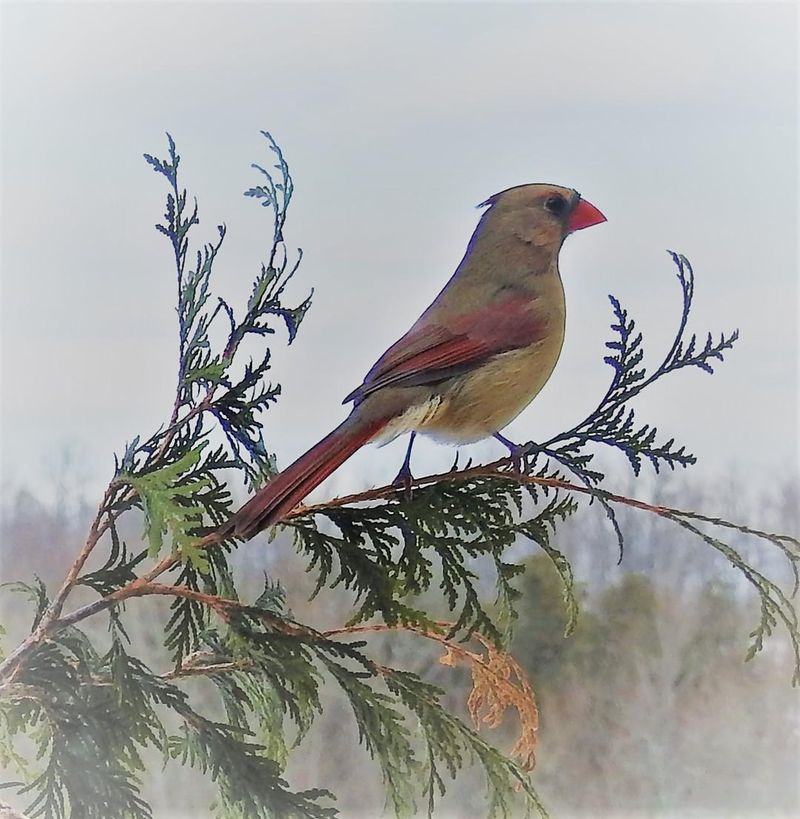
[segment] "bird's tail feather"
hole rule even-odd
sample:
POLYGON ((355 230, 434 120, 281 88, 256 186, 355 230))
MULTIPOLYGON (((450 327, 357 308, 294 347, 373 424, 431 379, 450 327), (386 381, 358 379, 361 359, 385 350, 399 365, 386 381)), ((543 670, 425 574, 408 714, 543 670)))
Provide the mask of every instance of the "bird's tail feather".
POLYGON ((220 534, 224 537, 235 535, 246 540, 279 520, 296 506, 316 487, 362 446, 368 442, 388 423, 388 419, 366 420, 351 416, 337 428, 264 486, 221 527, 220 534))

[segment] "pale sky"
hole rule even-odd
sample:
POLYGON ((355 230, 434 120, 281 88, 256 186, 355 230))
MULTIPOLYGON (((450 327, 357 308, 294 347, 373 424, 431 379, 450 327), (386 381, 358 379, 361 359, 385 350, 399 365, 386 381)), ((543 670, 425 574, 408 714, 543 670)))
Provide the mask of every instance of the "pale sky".
MULTIPOLYGON (((258 180, 248 164, 270 161, 258 130, 271 130, 292 166, 297 191, 285 232, 288 244, 303 247, 306 257, 290 291, 297 302, 314 286, 315 302, 292 348, 275 337, 273 376, 284 384, 283 397, 267 418, 266 440, 284 466, 345 417, 341 400, 438 292, 457 264, 479 215, 474 205, 508 186, 543 180, 576 188, 607 215, 609 223, 570 237, 560 258, 568 305, 567 339, 559 367, 540 397, 505 433, 518 440, 543 439, 580 419, 597 403, 612 372, 602 363, 611 315, 606 295, 614 292, 637 319, 653 364, 662 356, 678 317, 679 291, 666 247, 687 254, 697 271, 695 331, 740 329, 742 339, 713 378, 698 371, 678 373, 639 402, 638 414, 696 453, 701 462, 685 476, 713 482, 735 466, 763 477, 798 466, 798 319, 797 6, 791 3, 266 4, 5 3, 2 11, 2 236, 2 478, 5 488, 28 484, 47 492, 61 451, 70 447, 91 492, 105 484, 113 468, 112 454, 137 433, 149 434, 170 412, 175 374, 174 278, 167 241, 154 231, 167 189, 142 159, 143 152, 165 155, 165 130, 178 141, 183 182, 199 199, 201 223, 194 242, 211 239, 222 220, 230 230, 216 269, 217 292, 240 307, 266 250, 266 213, 241 193, 258 180)), ((393 478, 406 442, 357 454, 327 489, 343 491, 393 478)), ((414 458, 417 473, 450 466, 453 451, 425 443, 414 458)), ((470 449, 477 457, 499 457, 500 445, 485 443, 470 449)))

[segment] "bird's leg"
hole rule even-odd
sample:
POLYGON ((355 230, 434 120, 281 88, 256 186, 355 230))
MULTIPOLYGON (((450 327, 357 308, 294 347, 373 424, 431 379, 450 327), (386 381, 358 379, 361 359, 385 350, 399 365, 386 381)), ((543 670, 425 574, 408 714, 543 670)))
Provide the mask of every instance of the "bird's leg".
POLYGON ((416 432, 411 432, 408 446, 402 466, 393 482, 393 486, 400 486, 404 488, 407 500, 411 495, 411 487, 413 479, 413 475, 410 468, 410 461, 413 444, 416 436, 416 432))
POLYGON ((536 448, 534 443, 530 442, 520 445, 509 440, 498 432, 492 436, 502 443, 509 449, 511 462, 513 468, 515 472, 520 473, 524 470, 522 468, 525 458, 536 448))

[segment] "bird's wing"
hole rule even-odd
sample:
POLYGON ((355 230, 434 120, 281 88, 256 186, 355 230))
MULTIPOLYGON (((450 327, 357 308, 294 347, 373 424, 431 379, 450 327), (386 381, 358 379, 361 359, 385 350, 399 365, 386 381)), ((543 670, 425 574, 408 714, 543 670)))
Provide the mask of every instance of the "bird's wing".
POLYGON ((403 387, 437 383, 447 378, 466 373, 497 354, 528 346, 545 337, 547 330, 547 321, 535 307, 535 301, 529 296, 519 296, 478 308, 446 324, 426 323, 416 325, 385 352, 368 373, 362 385, 348 395, 344 402, 354 401, 358 402, 371 393, 384 387, 403 387))

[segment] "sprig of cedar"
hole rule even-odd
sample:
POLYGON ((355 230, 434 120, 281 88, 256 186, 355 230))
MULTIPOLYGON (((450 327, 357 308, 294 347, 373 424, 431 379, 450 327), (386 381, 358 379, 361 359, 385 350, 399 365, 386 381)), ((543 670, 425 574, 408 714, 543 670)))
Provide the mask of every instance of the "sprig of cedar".
MULTIPOLYGON (((649 464, 657 475, 664 466, 674 469, 694 465, 697 458, 672 438, 660 442, 657 426, 638 422, 633 402, 638 395, 663 377, 680 370, 695 367, 713 375, 715 363, 724 361, 724 354, 731 349, 739 336, 738 330, 720 334, 718 342, 709 332, 701 349, 696 334, 687 335, 687 327, 693 303, 695 278, 691 264, 683 255, 668 251, 676 267, 682 300, 679 322, 671 346, 659 364, 650 372, 645 365, 643 337, 634 320, 616 297, 609 295, 614 317, 611 328, 615 338, 605 343, 610 352, 602 360, 614 369, 611 382, 596 408, 574 426, 542 443, 531 442, 526 446, 531 465, 535 466, 539 457, 544 457, 549 468, 561 469, 588 487, 599 487, 607 476, 594 464, 598 445, 623 453, 634 476, 639 477, 643 464, 649 464)), ((620 562, 623 556, 624 538, 612 506, 596 495, 617 536, 620 562)))
POLYGON ((195 766, 218 784, 220 815, 326 817, 335 813, 322 790, 293 792, 282 776, 286 761, 321 709, 320 686, 333 680, 349 699, 361 742, 382 771, 389 806, 399 815, 415 811, 420 800, 431 815, 450 780, 468 764, 478 764, 486 775, 489 815, 512 816, 520 810, 544 812, 525 770, 532 761, 535 701, 524 680, 512 692, 496 675, 517 673, 506 651, 519 594, 513 583, 525 566, 509 557, 511 546, 525 539, 545 552, 561 577, 570 633, 578 615, 572 568, 556 542, 555 533, 583 497, 602 503, 622 540, 613 507, 623 502, 671 520, 723 555, 756 588, 763 606, 751 653, 778 624, 789 632, 800 669, 797 615, 789 595, 745 559, 722 534, 734 532, 768 542, 781 550, 797 575, 798 541, 697 513, 658 507, 611 493, 593 459, 598 444, 620 450, 638 475, 642 464, 688 466, 695 458, 672 440, 661 443, 654 428, 635 420, 631 401, 655 381, 687 366, 709 371, 736 340, 736 333, 702 344, 686 334, 695 278, 687 259, 673 253, 683 296, 681 319, 673 344, 661 364, 649 373, 644 366, 643 340, 633 321, 613 296, 612 382, 596 409, 573 428, 532 449, 527 472, 517 473, 508 460, 418 479, 411 497, 391 485, 294 511, 283 521, 317 581, 315 595, 339 584, 351 593, 355 611, 338 636, 388 629, 411 631, 450 645, 446 659, 471 662, 473 674, 472 716, 494 722, 512 704, 523 717, 522 765, 505 756, 441 705, 442 690, 408 671, 384 667, 371 659, 366 641, 345 642, 294 622, 285 611, 281 585, 269 582, 254 602, 241 601, 229 559, 238 542, 215 534, 233 506, 225 478, 233 469, 252 490, 277 468, 264 436, 264 413, 280 395, 280 385, 267 382, 272 354, 266 345, 254 360, 240 361, 243 341, 267 342, 283 324, 291 343, 310 304, 310 295, 291 308, 285 304, 287 285, 297 271, 302 255, 289 253, 283 236, 294 186, 284 157, 269 133, 263 132, 275 163, 258 169, 261 183, 245 192, 270 210, 273 239, 242 311, 212 294, 211 277, 225 238, 225 226, 218 226, 215 240, 191 255, 189 237, 199 224, 198 207, 178 181, 180 158, 169 135, 167 158, 145 157, 169 185, 164 221, 156 227, 170 241, 177 283, 178 367, 176 399, 163 426, 144 440, 136 436, 120 455, 85 544, 52 600, 42 586, 16 586, 33 598, 36 615, 29 637, 0 663, 0 755, 24 769, 13 740, 21 734, 32 737, 41 762, 21 790, 32 798, 31 816, 150 816, 151 810, 141 795, 144 749, 156 748, 171 762, 195 766), (158 595, 172 599, 164 640, 172 669, 155 673, 138 658, 124 628, 135 598, 158 595), (213 720, 194 704, 181 683, 197 674, 209 678, 217 690, 226 718, 213 720), (100 652, 79 624, 105 611, 112 647, 100 652), (117 523, 134 509, 143 514, 145 547, 124 540, 117 523), (97 593, 94 601, 64 613, 65 604, 76 585, 97 593), (483 654, 458 647, 472 636, 483 647, 483 654), (494 570, 495 594, 487 595, 486 566, 494 570), (104 558, 96 569, 85 565, 95 550, 104 558), (442 606, 452 614, 445 628, 438 621, 442 606))

